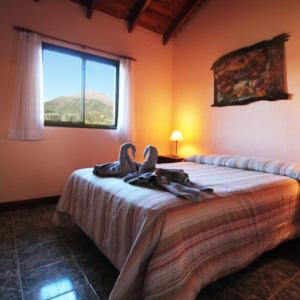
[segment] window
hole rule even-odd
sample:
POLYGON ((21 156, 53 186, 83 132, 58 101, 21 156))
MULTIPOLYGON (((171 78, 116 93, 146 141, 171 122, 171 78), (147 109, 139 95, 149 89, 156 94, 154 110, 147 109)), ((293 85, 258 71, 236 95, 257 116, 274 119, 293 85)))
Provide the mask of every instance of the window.
POLYGON ((119 70, 119 62, 117 61, 62 47, 53 45, 47 43, 43 43, 43 61, 44 83, 44 113, 45 125, 53 126, 82 127, 100 128, 115 129, 117 125, 118 94, 119 70))

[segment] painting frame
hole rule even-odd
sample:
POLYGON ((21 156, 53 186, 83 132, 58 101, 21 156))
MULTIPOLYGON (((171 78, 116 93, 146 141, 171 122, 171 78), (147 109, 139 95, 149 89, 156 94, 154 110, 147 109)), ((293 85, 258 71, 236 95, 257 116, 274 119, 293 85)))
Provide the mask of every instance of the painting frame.
POLYGON ((245 105, 257 101, 265 100, 270 101, 285 100, 289 100, 289 94, 286 92, 285 51, 284 43, 289 39, 290 35, 287 33, 283 33, 269 40, 265 40, 256 44, 233 51, 219 58, 211 67, 214 73, 214 103, 210 106, 217 107, 240 105, 245 105))

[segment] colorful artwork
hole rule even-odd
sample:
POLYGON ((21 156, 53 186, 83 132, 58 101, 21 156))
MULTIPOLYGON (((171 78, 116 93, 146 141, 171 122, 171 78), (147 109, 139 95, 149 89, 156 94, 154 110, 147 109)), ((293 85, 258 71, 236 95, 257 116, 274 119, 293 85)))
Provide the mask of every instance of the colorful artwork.
POLYGON ((289 95, 285 92, 284 67, 284 42, 288 40, 289 34, 282 34, 275 37, 271 40, 261 42, 251 46, 234 51, 220 58, 213 64, 212 69, 214 72, 214 102, 213 106, 241 105, 260 100, 267 100, 272 101, 282 99, 288 99, 289 95))

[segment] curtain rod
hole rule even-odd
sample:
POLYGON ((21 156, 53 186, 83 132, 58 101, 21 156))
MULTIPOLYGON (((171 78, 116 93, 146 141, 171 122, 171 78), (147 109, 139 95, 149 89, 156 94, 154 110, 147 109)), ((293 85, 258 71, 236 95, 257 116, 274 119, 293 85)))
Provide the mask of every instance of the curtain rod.
POLYGON ((44 37, 59 41, 75 45, 80 47, 102 52, 107 54, 116 56, 122 58, 127 58, 131 60, 136 61, 136 59, 128 56, 125 56, 121 55, 108 51, 93 47, 83 44, 67 40, 60 38, 54 37, 50 35, 44 34, 40 32, 29 29, 22 27, 14 25, 13 28, 14 30, 27 32, 34 33, 38 34, 44 37))

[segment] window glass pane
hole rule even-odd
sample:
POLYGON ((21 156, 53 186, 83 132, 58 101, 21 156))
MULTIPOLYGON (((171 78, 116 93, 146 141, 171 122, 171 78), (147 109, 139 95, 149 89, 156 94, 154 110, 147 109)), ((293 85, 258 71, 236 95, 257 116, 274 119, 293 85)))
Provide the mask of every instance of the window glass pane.
POLYGON ((79 57, 71 55, 67 53, 63 53, 47 49, 44 49, 43 54, 44 78, 44 101, 45 121, 62 122, 78 122, 82 121, 81 114, 81 93, 82 71, 82 59, 79 57))
POLYGON ((104 125, 115 125, 115 116, 116 80, 116 67, 102 63, 98 61, 90 60, 86 60, 86 72, 85 95, 85 124, 104 125))

